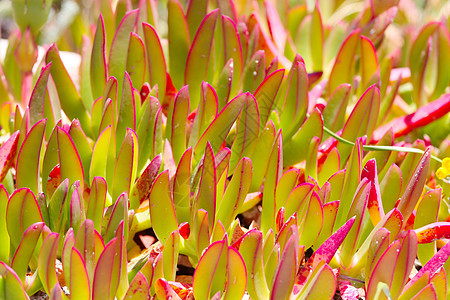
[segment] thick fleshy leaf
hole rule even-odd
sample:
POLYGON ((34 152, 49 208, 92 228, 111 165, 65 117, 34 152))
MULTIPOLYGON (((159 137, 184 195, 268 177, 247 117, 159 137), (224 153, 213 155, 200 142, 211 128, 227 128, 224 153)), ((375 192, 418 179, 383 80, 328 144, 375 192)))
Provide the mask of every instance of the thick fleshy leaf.
POLYGON ((179 223, 186 222, 190 221, 190 184, 191 168, 192 148, 188 148, 182 156, 179 162, 175 175, 174 175, 172 188, 173 194, 173 200, 176 212, 177 218, 179 223))
POLYGON ((309 203, 304 203, 300 209, 298 214, 299 220, 299 244, 305 246, 305 248, 311 247, 318 237, 321 231, 323 223, 323 209, 321 204, 320 199, 316 192, 313 192, 309 201, 309 203))
POLYGON ((91 290, 89 279, 87 271, 85 267, 85 262, 80 252, 73 246, 71 253, 71 257, 70 262, 71 260, 70 275, 70 285, 72 288, 70 292, 71 296, 71 299, 77 300, 88 299, 90 298, 91 290))
POLYGON ((160 153, 162 153, 162 143, 163 139, 162 134, 161 105, 157 99, 153 97, 149 97, 143 104, 141 109, 142 115, 138 124, 136 132, 140 146, 138 162, 138 170, 142 170, 145 166, 148 160, 152 159, 160 153))
POLYGON ((28 300, 29 298, 19 278, 13 269, 6 264, 5 262, 1 261, 0 264, 0 279, 2 282, 2 286, 0 290, 0 296, 6 299, 28 300))
POLYGON ((98 177, 106 178, 107 165, 109 152, 109 148, 115 146, 111 142, 111 126, 108 126, 101 132, 95 144, 92 152, 92 156, 89 169, 89 178, 93 178, 98 177))
POLYGON ((269 289, 264 274, 263 247, 263 236, 260 231, 253 229, 246 233, 241 242, 239 248, 243 260, 247 268, 247 289, 249 294, 252 299, 267 299, 269 296, 269 289))
POLYGON ((116 236, 118 227, 122 221, 125 223, 125 227, 124 234, 127 241, 128 235, 128 195, 124 192, 119 196, 112 209, 109 221, 107 225, 106 229, 104 233, 104 241, 110 241, 116 236))
POLYGON ((138 150, 138 142, 136 134, 133 130, 127 129, 126 135, 124 139, 116 160, 116 165, 115 165, 112 189, 112 198, 117 199, 121 193, 126 192, 129 194, 131 186, 135 181, 136 172, 137 168, 138 150))
POLYGON ((60 286, 59 285, 57 277, 55 264, 57 253, 59 234, 55 233, 50 233, 45 239, 40 250, 38 262, 38 271, 40 279, 45 290, 49 294, 52 288, 56 285, 60 286))
POLYGON ((281 123, 281 127, 283 131, 283 138, 287 141, 291 139, 305 119, 308 109, 308 78, 305 66, 303 60, 300 56, 297 56, 294 61, 291 69, 285 82, 282 90, 284 94, 280 94, 281 98, 278 104, 277 110, 279 111, 281 123))
POLYGON ((237 118, 240 112, 248 97, 251 97, 249 93, 239 95, 229 102, 221 112, 217 116, 214 120, 209 126, 203 134, 197 143, 194 150, 194 166, 198 163, 208 141, 210 142, 213 151, 217 153, 230 130, 237 118))
POLYGON ((70 202, 68 201, 64 202, 65 211, 69 213, 70 227, 73 228, 75 234, 77 234, 80 227, 85 218, 84 200, 82 198, 82 193, 80 189, 80 185, 79 181, 75 181, 72 185, 70 189, 71 195, 70 202))
POLYGON ((336 222, 334 228, 339 228, 345 221, 349 213, 354 195, 360 182, 360 177, 362 166, 362 158, 363 152, 361 139, 358 140, 353 149, 346 168, 345 177, 339 199, 340 199, 340 202, 336 222))
POLYGON ((361 36, 360 40, 361 54, 361 88, 365 89, 367 87, 372 84, 378 84, 380 78, 378 62, 376 50, 371 40, 365 36, 361 36))
POLYGON ((369 160, 365 165, 363 169, 361 174, 361 178, 367 178, 371 183, 371 188, 369 197, 368 208, 369 214, 373 225, 375 226, 381 219, 384 215, 384 213, 381 201, 381 195, 378 180, 376 164, 376 160, 369 160))
MULTIPOLYGON (((434 222, 426 225, 415 230, 418 240, 419 243, 429 243, 442 238, 446 238, 450 237, 450 222, 434 222)), ((416 220, 418 220, 417 217, 416 220)))
POLYGON ((91 136, 91 132, 90 123, 91 125, 90 117, 80 95, 62 62, 59 52, 55 44, 53 44, 48 50, 46 56, 46 63, 52 63, 51 72, 52 77, 55 83, 60 101, 61 107, 67 116, 71 119, 78 119, 83 127, 84 132, 91 136))
POLYGON ((33 224, 40 222, 43 222, 43 220, 39 206, 33 193, 27 188, 22 188, 17 190, 10 196, 6 210, 6 223, 12 246, 16 248, 19 244, 26 229, 33 224))
POLYGON ((334 224, 336 217, 338 209, 339 203, 339 201, 332 201, 324 204, 322 208, 323 212, 323 221, 322 228, 318 237, 314 244, 314 246, 318 246, 323 244, 326 240, 326 239, 332 235, 333 231, 334 224))
POLYGON ((331 94, 323 111, 324 126, 328 128, 333 131, 338 131, 343 127, 345 119, 346 111, 347 106, 350 98, 351 84, 345 83, 338 86, 331 94))
POLYGON ((107 80, 106 57, 106 50, 105 46, 106 44, 105 23, 102 15, 100 15, 97 23, 97 27, 94 38, 92 49, 91 60, 90 73, 92 93, 95 100, 101 96, 107 80))
POLYGON ((202 20, 204 21, 204 18, 206 18, 207 10, 207 2, 209 2, 204 0, 200 0, 198 1, 190 1, 187 6, 186 20, 189 28, 189 32, 192 40, 200 28, 198 27, 201 26, 202 20))
POLYGON ((143 84, 145 79, 146 71, 146 64, 145 57, 146 59, 144 43, 141 38, 136 34, 133 31, 130 36, 128 51, 126 66, 126 71, 130 76, 132 83, 133 81, 133 86, 140 88, 143 84))
POLYGON ((103 218, 103 212, 105 207, 105 203, 107 194, 107 188, 105 179, 101 177, 94 177, 92 182, 87 211, 86 214, 86 219, 89 219, 93 221, 95 229, 100 232, 103 218))
POLYGON ((203 158, 201 170, 201 176, 196 195, 195 202, 193 203, 192 212, 195 212, 200 209, 204 209, 208 213, 208 217, 210 226, 214 225, 216 214, 216 199, 217 177, 214 156, 211 146, 208 141, 205 151, 205 154, 203 158))
POLYGON ((147 278, 140 272, 138 272, 131 282, 128 290, 124 298, 125 299, 134 300, 149 299, 150 297, 149 290, 149 286, 147 278))
POLYGON ((242 299, 246 290, 247 284, 247 273, 245 264, 241 255, 236 249, 232 247, 228 247, 228 251, 227 274, 227 284, 225 293, 223 299, 229 300, 236 299, 242 299))
POLYGON ((252 164, 249 158, 244 157, 240 162, 236 169, 230 182, 227 187, 222 200, 218 202, 216 213, 216 218, 222 222, 227 231, 232 222, 235 218, 239 209, 242 205, 248 192, 251 183, 252 171, 252 164))
POLYGON ((401 242, 402 241, 398 240, 391 244, 388 248, 383 254, 374 268, 367 286, 367 297, 372 297, 376 294, 377 285, 380 281, 386 283, 389 287, 391 286, 396 265, 398 254, 401 249, 401 242))
POLYGON ((328 94, 330 94, 340 85, 344 83, 353 83, 354 64, 355 60, 354 58, 357 52, 360 41, 360 29, 356 29, 352 31, 342 44, 338 54, 337 54, 335 62, 332 70, 330 76, 328 83, 328 94))
POLYGON ((192 125, 191 132, 189 138, 189 146, 195 146, 201 136, 216 117, 218 112, 218 102, 217 95, 213 87, 206 82, 202 82, 201 89, 200 101, 198 105, 192 125))
POLYGON ((414 265, 414 262, 416 258, 417 248, 417 237, 413 230, 407 232, 407 236, 403 239, 400 252, 398 254, 395 270, 390 291, 392 296, 393 297, 397 298, 400 294, 404 286, 409 279, 409 276, 414 265))
MULTIPOLYGON (((218 15, 218 10, 214 10, 207 15, 203 20, 196 34, 191 46, 187 59, 185 73, 185 84, 189 85, 189 92, 191 103, 191 108, 197 107, 200 94, 201 82, 205 80, 208 74, 211 51, 215 27, 218 15)), ((192 28, 189 21, 189 12, 187 16, 189 28, 192 28)), ((191 37, 194 35, 191 30, 191 37)))
POLYGON ((308 300, 319 299, 332 299, 336 291, 337 284, 335 275, 331 267, 322 260, 313 271, 309 279, 306 283, 301 292, 296 299, 304 299, 308 300))
POLYGON ((217 96, 218 100, 218 110, 221 111, 225 106, 227 104, 231 94, 231 88, 233 76, 233 69, 234 65, 232 60, 230 58, 230 60, 226 62, 219 76, 215 85, 216 87, 217 96))
POLYGON ((46 119, 41 120, 32 127, 28 133, 22 145, 17 158, 16 171, 16 182, 17 188, 27 187, 35 194, 37 194, 39 190, 38 186, 39 184, 39 172, 40 152, 45 130, 46 123, 46 119))
POLYGON ((428 171, 430 163, 431 155, 431 151, 429 147, 422 156, 419 163, 415 169, 414 174, 411 178, 401 199, 397 207, 402 214, 404 218, 404 225, 405 225, 413 210, 418 202, 426 181, 428 175, 428 171))
POLYGON ((117 80, 117 94, 122 96, 122 85, 123 75, 125 71, 126 67, 127 57, 130 37, 131 33, 136 27, 137 20, 138 14, 138 10, 132 10, 125 15, 117 28, 115 35, 110 48, 108 64, 108 71, 109 76, 114 76, 117 80))
POLYGON ((181 157, 186 149, 186 121, 188 116, 189 110, 189 96, 187 87, 183 87, 178 93, 173 102, 171 102, 168 118, 166 126, 166 136, 170 141, 175 162, 178 163, 181 157))
MULTIPOLYGON (((355 141, 357 137, 367 136, 371 137, 377 122, 380 105, 380 90, 374 85, 373 85, 367 89, 356 104, 342 131, 341 137, 350 141, 355 141)), ((341 159, 341 166, 345 163, 349 155, 351 150, 349 146, 338 142, 337 146, 341 159)))
POLYGON ((64 203, 67 197, 69 190, 69 180, 65 178, 58 186, 52 194, 52 196, 49 201, 48 205, 48 209, 50 222, 49 226, 53 232, 54 231, 59 232, 64 229, 65 226, 68 221, 68 217, 64 210, 64 203))
POLYGON ((181 299, 169 283, 163 278, 159 278, 155 283, 156 298, 159 299, 166 299, 181 300, 181 299))
POLYGON ((162 162, 161 155, 157 155, 144 170, 141 175, 136 181, 131 190, 130 197, 130 209, 137 209, 141 203, 145 200, 149 193, 149 191, 159 171, 162 162))
POLYGON ((225 285, 225 282, 221 282, 221 286, 215 286, 215 281, 225 280, 225 275, 223 271, 226 267, 228 250, 225 241, 221 240, 213 243, 207 248, 200 259, 194 274, 193 285, 194 295, 195 299, 203 300, 204 299, 208 299, 217 292, 222 290, 225 285))
POLYGON ((190 46, 190 38, 189 31, 185 15, 184 14, 183 9, 178 0, 168 0, 168 34, 169 56, 170 57, 169 66, 170 75, 176 88, 180 89, 184 81, 184 75, 186 63, 190 46))
POLYGON ((261 213, 261 228, 264 234, 266 234, 268 230, 274 228, 275 223, 276 206, 275 197, 276 189, 276 185, 282 175, 283 167, 283 145, 281 131, 280 129, 276 134, 272 148, 272 151, 269 158, 266 172, 264 184, 262 204, 264 208, 261 213))
POLYGON ((170 235, 164 245, 163 254, 163 266, 164 278, 174 282, 176 276, 177 266, 180 244, 180 236, 178 230, 174 230, 170 235))
POLYGON ((4 186, 0 184, 0 242, 4 247, 0 247, 0 261, 8 262, 10 255, 10 237, 7 228, 6 216, 7 212, 8 198, 8 194, 4 186))
POLYGON ((266 77, 256 90, 254 94, 257 104, 259 113, 260 121, 260 130, 262 131, 265 127, 268 120, 271 112, 274 106, 274 102, 283 78, 285 70, 284 69, 280 69, 275 71, 266 77))
POLYGON ((344 240, 347 236, 352 227, 355 222, 356 216, 350 219, 333 234, 317 249, 308 261, 306 265, 301 267, 298 277, 298 283, 304 283, 307 279, 311 271, 319 265, 322 260, 326 263, 329 263, 344 240))
POLYGON ((24 233, 21 241, 15 253, 11 263, 11 266, 15 271, 24 285, 25 283, 25 276, 27 272, 28 266, 34 254, 36 254, 36 259, 39 252, 38 240, 41 235, 43 229, 45 225, 43 222, 39 222, 32 225, 26 229, 24 233), (35 251, 36 245, 38 247, 35 251))
MULTIPOLYGON (((321 140, 323 133, 323 120, 320 112, 318 109, 314 109, 310 115, 291 139, 286 142, 283 148, 284 162, 284 166, 290 166, 301 161, 306 159, 310 141, 314 137, 319 137, 319 140, 321 140)), ((284 134, 282 138, 285 138, 284 134)))
POLYGON ((231 18, 224 15, 221 15, 222 26, 223 30, 224 57, 224 63, 231 59, 233 60, 233 74, 231 92, 233 95, 237 89, 241 76, 243 69, 243 56, 241 43, 238 31, 237 30, 235 22, 231 18))
POLYGON ((123 80, 123 85, 119 110, 117 118, 116 131, 116 138, 115 136, 116 144, 116 153, 118 153, 120 148, 122 144, 121 143, 127 133, 127 129, 135 130, 136 126, 136 100, 134 96, 133 87, 130 77, 126 71, 123 80))
POLYGON ((236 133, 231 150, 231 155, 229 164, 230 172, 233 172, 239 161, 244 157, 251 157, 256 147, 259 134, 259 113, 256 101, 251 95, 247 97, 243 107, 236 121, 236 133))
POLYGON ((94 300, 105 299, 110 300, 114 299, 114 295, 110 293, 114 258, 116 251, 117 238, 113 238, 106 246, 103 251, 99 258, 96 266, 94 278, 93 283, 93 288, 92 299, 94 300))
POLYGON ((44 113, 45 99, 47 95, 47 84, 50 72, 51 64, 48 64, 44 67, 43 67, 40 75, 35 85, 28 104, 30 113, 30 124, 33 125, 37 123, 40 120, 44 118, 44 113))
POLYGON ((170 187, 168 171, 163 171, 156 179, 151 190, 149 197, 149 204, 150 216, 152 221, 152 225, 156 235, 161 242, 164 244, 172 232, 178 229, 177 219, 175 214, 175 210, 170 192, 170 187))
MULTIPOLYGON (((74 120, 71 124, 68 132, 71 137, 77 151, 80 157, 81 162, 84 170, 88 170, 91 162, 92 153, 92 149, 90 143, 82 129, 79 120, 74 120)), ((86 182, 90 182, 90 178, 86 178, 86 182)))
POLYGON ((146 49, 147 56, 147 60, 149 68, 150 84, 153 86, 158 85, 159 100, 163 104, 166 91, 167 81, 166 72, 167 74, 166 64, 160 40, 154 27, 148 24, 144 23, 143 26, 146 49))
POLYGON ((347 237, 344 241, 342 245, 341 252, 341 257, 340 255, 342 265, 347 266, 351 265, 351 260, 355 249, 356 249, 360 242, 363 232, 367 214, 366 213, 367 205, 371 187, 371 183, 366 179, 362 179, 355 193, 352 204, 348 213, 348 217, 356 216, 355 223, 356 225, 352 227, 347 237))
POLYGON ((409 66, 411 70, 411 79, 414 89, 414 99, 417 105, 420 106, 427 102, 429 95, 426 94, 426 90, 430 89, 431 99, 437 98, 445 89, 448 86, 449 76, 444 70, 448 68, 450 42, 446 28, 442 22, 430 22, 422 28, 417 37, 412 44, 409 59, 409 66), (427 86, 427 81, 431 81, 434 86, 427 86), (434 80, 430 80, 426 77, 432 77, 434 80), (425 55, 421 54, 425 51, 425 55))
POLYGON ((280 257, 280 260, 275 272, 273 279, 271 292, 270 293, 270 299, 287 299, 291 293, 292 289, 294 285, 297 269, 298 263, 297 261, 298 257, 298 237, 292 235, 288 240, 280 257))
MULTIPOLYGON (((431 191, 430 191, 423 196, 417 208, 416 216, 414 224, 414 228, 416 229, 434 222, 437 222, 441 199, 441 189, 436 189, 431 191)), ((431 259, 431 258, 436 252, 436 242, 431 243, 426 245, 419 245, 417 254, 420 261, 424 264, 431 259)), ((420 237, 418 234, 418 242, 421 243, 420 237)))
MULTIPOLYGON (((94 276, 95 264, 95 234, 94 223, 91 219, 86 219, 81 225, 76 238, 74 245, 80 253, 81 257, 83 261, 83 266, 87 275, 91 287, 94 276)), ((70 268, 70 269, 72 273, 72 268, 70 268)))
POLYGON ((72 139, 66 131, 59 127, 58 126, 56 131, 57 135, 57 141, 59 152, 59 158, 61 174, 62 179, 69 178, 69 185, 78 180, 80 181, 81 191, 84 191, 84 173, 82 164, 77 149, 76 149, 72 139))

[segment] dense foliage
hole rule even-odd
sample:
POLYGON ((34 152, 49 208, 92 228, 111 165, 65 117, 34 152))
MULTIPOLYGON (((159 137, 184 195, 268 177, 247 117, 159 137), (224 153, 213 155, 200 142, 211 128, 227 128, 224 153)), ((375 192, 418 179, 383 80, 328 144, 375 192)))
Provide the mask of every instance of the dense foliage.
POLYGON ((450 34, 450 5, 444 1, 382 0, 287 1, 203 0, 116 0, 88 1, 15 0, 3 2, 0 11, 6 19, 9 11, 16 23, 1 54, 0 75, 0 299, 28 299, 40 290, 52 299, 333 299, 446 299, 450 292, 450 157, 450 34))

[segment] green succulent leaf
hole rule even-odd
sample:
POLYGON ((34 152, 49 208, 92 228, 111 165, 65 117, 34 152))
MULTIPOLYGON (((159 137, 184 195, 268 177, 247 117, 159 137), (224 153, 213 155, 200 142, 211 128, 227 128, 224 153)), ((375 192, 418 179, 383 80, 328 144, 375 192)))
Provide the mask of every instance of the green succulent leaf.
POLYGON ((15 253, 11 263, 11 267, 13 268, 24 285, 25 283, 25 278, 29 264, 31 259, 35 260, 34 264, 36 264, 41 242, 38 245, 38 242, 45 224, 43 222, 39 222, 32 225, 26 229, 24 233, 21 241, 15 253))
MULTIPOLYGON (((117 94, 122 96, 122 86, 123 74, 125 73, 127 60, 128 49, 130 41, 131 32, 136 28, 138 15, 138 10, 132 10, 125 15, 117 28, 114 38, 111 45, 109 53, 108 68, 108 72, 109 76, 115 77, 117 81, 117 94)), ((120 99, 118 99, 119 103, 120 105, 120 99)), ((105 101, 107 99, 104 97, 105 101)))
POLYGON ((170 190, 169 176, 168 171, 163 171, 156 179, 150 192, 149 199, 149 208, 152 225, 156 235, 161 242, 165 243, 172 232, 178 229, 178 224, 174 206, 170 190))
POLYGON ((101 96, 107 81, 107 77, 106 50, 106 41, 105 22, 103 16, 104 15, 100 15, 98 21, 93 43, 91 57, 90 74, 92 94, 95 100, 101 96))
POLYGON ((191 16, 195 16, 199 11, 193 12, 192 10, 188 10, 187 16, 186 16, 190 30, 190 35, 191 37, 195 36, 188 54, 185 71, 185 84, 189 85, 189 92, 191 103, 191 107, 197 107, 200 97, 201 82, 206 79, 209 68, 213 68, 209 64, 215 28, 218 15, 218 10, 215 10, 206 15, 202 22, 197 30, 193 31, 193 27, 198 27, 198 25, 192 25, 191 16))
POLYGON ((39 183, 39 172, 40 152, 45 130, 46 123, 46 119, 42 119, 31 128, 26 137, 18 154, 16 168, 17 172, 16 179, 17 188, 28 187, 36 195, 39 191, 38 187, 39 183))
POLYGON ((160 40, 154 27, 148 24, 144 23, 143 27, 147 57, 147 60, 149 68, 150 84, 153 86, 158 84, 159 99, 161 103, 164 103, 164 99, 166 94, 167 79, 166 75, 167 73, 166 64, 163 51, 160 40))
POLYGON ((5 263, 6 262, 0 261, 0 279, 2 283, 0 287, 0 295, 5 299, 9 299, 28 300, 29 298, 22 284, 20 279, 14 270, 5 263))
POLYGON ((419 200, 427 178, 430 161, 431 150, 428 148, 421 158, 417 166, 414 171, 413 175, 408 183, 405 191, 397 207, 402 214, 404 218, 404 227, 414 208, 419 200))
POLYGON ((193 165, 195 166, 198 162, 204 150, 206 146, 207 142, 209 142, 214 152, 218 152, 219 149, 229 132, 232 126, 236 120, 240 112, 248 97, 251 97, 249 93, 244 93, 246 94, 241 94, 231 100, 212 122, 202 135, 194 149, 194 161, 193 165))
POLYGON ((333 68, 329 77, 328 88, 328 94, 330 94, 340 85, 344 83, 349 83, 350 85, 353 81, 354 67, 355 56, 358 50, 358 47, 360 43, 360 29, 354 29, 348 36, 342 44, 338 54, 337 54, 335 62, 333 68))
POLYGON ((130 76, 133 86, 140 88, 144 82, 147 70, 145 46, 141 38, 133 32, 131 32, 128 50, 126 67, 126 71, 130 76))
POLYGON ((228 257, 228 247, 225 241, 221 240, 213 243, 205 250, 198 264, 194 274, 193 285, 195 299, 208 299, 218 292, 222 292, 225 287, 225 280, 226 276, 222 270, 226 269, 228 257))
POLYGON ((58 286, 58 289, 61 289, 57 277, 55 264, 57 253, 59 234, 53 232, 48 235, 45 239, 40 250, 38 262, 38 269, 39 277, 45 290, 49 295, 54 286, 58 286))
POLYGON ((111 294, 111 284, 114 259, 116 252, 117 238, 113 238, 105 247, 103 251, 100 256, 96 265, 93 283, 92 300, 102 299, 106 299, 110 300, 114 299, 114 295, 111 294))
POLYGON ((28 188, 22 188, 17 190, 10 196, 6 210, 6 224, 13 248, 16 249, 19 245, 23 235, 27 228, 36 223, 43 222, 43 219, 38 204, 34 195, 28 188))
POLYGON ((244 157, 240 162, 235 171, 231 180, 226 189, 222 200, 217 202, 216 214, 216 218, 222 222, 226 230, 227 230, 237 215, 238 212, 244 201, 249 189, 251 183, 252 171, 252 164, 249 158, 244 157))
POLYGON ((55 83, 59 98, 61 107, 67 116, 71 119, 79 119, 84 132, 91 136, 91 129, 89 125, 91 124, 90 117, 82 100, 80 95, 68 73, 61 59, 60 54, 55 44, 54 44, 48 49, 45 60, 48 65, 51 61, 52 66, 50 70, 51 75, 55 83))
POLYGON ((243 56, 241 43, 238 31, 235 22, 231 18, 227 16, 222 14, 221 17, 222 27, 223 33, 224 55, 224 63, 231 59, 233 60, 233 74, 231 92, 233 95, 236 92, 241 76, 243 69, 243 56))
POLYGON ((131 282, 128 290, 124 298, 124 299, 135 300, 147 299, 150 298, 149 289, 149 284, 146 277, 140 272, 138 272, 131 282))
POLYGON ((189 110, 189 96, 187 87, 183 87, 176 96, 169 109, 169 113, 167 122, 166 127, 166 136, 171 144, 172 146, 173 156, 176 163, 180 161, 181 156, 182 156, 186 149, 186 121, 188 116, 189 110))
POLYGON ((71 257, 70 261, 71 265, 70 270, 70 279, 71 283, 70 284, 72 288, 71 291, 71 299, 77 300, 80 299, 89 299, 91 292, 88 274, 85 266, 85 262, 80 252, 77 248, 73 247, 71 253, 71 257))
POLYGON ((47 87, 48 79, 50 74, 51 64, 48 64, 44 67, 43 67, 40 75, 35 85, 28 104, 30 113, 30 124, 33 125, 37 123, 40 120, 44 118, 45 105, 46 101, 47 93, 47 87))
POLYGON ((136 174, 138 161, 138 140, 135 132, 128 128, 117 158, 116 161, 112 186, 112 198, 116 200, 123 191, 129 193, 132 185, 135 181, 136 174))
POLYGON ((295 279, 295 275, 297 270, 298 264, 298 236, 292 235, 288 239, 283 251, 282 251, 279 262, 275 271, 272 283, 272 288, 270 294, 270 299, 287 299, 291 293, 294 285, 295 279))
POLYGON ((247 289, 249 294, 252 299, 267 299, 269 296, 269 289, 264 274, 263 245, 263 236, 261 232, 255 229, 252 229, 244 235, 240 244, 239 249, 240 252, 247 268, 247 289))
POLYGON ((81 191, 84 191, 84 172, 81 160, 77 150, 72 139, 66 131, 59 127, 57 127, 56 131, 57 143, 59 151, 59 159, 61 171, 61 179, 69 178, 69 184, 72 184, 79 179, 81 191))
POLYGON ((185 68, 191 42, 190 41, 189 29, 183 9, 178 0, 168 0, 168 34, 169 56, 170 57, 169 64, 169 69, 170 75, 176 88, 181 89, 184 79, 185 68))

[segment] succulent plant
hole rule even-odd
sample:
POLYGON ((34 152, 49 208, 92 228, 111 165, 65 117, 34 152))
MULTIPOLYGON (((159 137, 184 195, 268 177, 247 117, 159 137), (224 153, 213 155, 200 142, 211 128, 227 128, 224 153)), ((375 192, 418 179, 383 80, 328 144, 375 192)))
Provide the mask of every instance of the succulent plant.
POLYGON ((18 29, 11 34, 0 68, 0 245, 0 299, 28 299, 41 290, 51 299, 328 299, 447 299, 450 276, 450 210, 450 92, 450 52, 449 17, 437 14, 446 4, 422 1, 211 1, 151 0, 129 1, 72 1, 18 0, 10 3, 18 29), (152 241, 141 242, 149 234, 152 241), (418 15, 420 4, 425 14, 418 15))

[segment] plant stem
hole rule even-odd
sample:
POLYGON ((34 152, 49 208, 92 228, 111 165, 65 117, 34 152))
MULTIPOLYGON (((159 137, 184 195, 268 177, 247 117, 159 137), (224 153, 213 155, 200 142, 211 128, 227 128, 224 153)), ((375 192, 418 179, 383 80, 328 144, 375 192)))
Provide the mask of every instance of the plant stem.
MULTIPOLYGON (((402 152, 415 153, 424 154, 425 151, 424 151, 420 149, 408 147, 388 146, 365 145, 364 146, 363 144, 363 148, 364 150, 373 151, 393 151, 402 152)), ((356 144, 343 138, 332 131, 328 128, 324 126, 323 129, 324 131, 337 140, 347 145, 353 146, 356 144)), ((431 158, 440 163, 442 163, 442 160, 437 157, 431 154, 431 158)))

